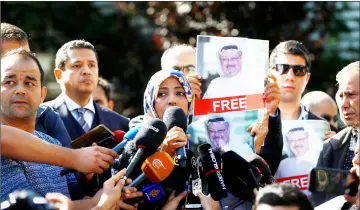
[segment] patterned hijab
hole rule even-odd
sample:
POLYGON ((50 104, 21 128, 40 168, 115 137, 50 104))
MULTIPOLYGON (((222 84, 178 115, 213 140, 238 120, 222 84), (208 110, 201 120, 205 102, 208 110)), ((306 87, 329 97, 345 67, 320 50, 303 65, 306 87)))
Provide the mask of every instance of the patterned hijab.
POLYGON ((153 75, 149 81, 144 94, 143 105, 144 109, 144 113, 146 117, 155 118, 159 118, 155 110, 155 105, 158 92, 161 83, 165 80, 170 77, 174 77, 177 78, 183 88, 184 88, 185 92, 185 96, 188 102, 188 123, 190 123, 189 120, 189 116, 191 112, 192 114, 192 105, 193 101, 192 96, 191 87, 189 83, 185 77, 181 72, 174 70, 162 70, 157 72, 153 75))

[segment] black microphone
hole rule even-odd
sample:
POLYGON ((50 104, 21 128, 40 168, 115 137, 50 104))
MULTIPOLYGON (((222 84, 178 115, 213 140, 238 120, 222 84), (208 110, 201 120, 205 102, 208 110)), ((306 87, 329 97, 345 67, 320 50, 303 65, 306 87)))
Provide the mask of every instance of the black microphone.
POLYGON ((168 191, 176 190, 174 191, 176 191, 175 195, 176 195, 184 191, 186 187, 186 183, 189 179, 190 175, 196 172, 196 159, 193 152, 191 150, 187 149, 186 150, 187 159, 186 162, 186 168, 181 167, 176 165, 171 173, 165 180, 161 182, 162 188, 168 191))
POLYGON ((214 153, 210 144, 203 144, 198 147, 198 150, 201 163, 203 176, 205 181, 208 185, 209 191, 212 198, 216 201, 220 201, 220 204, 223 210, 229 208, 225 205, 224 200, 227 196, 227 190, 221 171, 221 158, 219 154, 218 153, 214 153))
MULTIPOLYGON (((187 117, 183 110, 179 107, 175 106, 171 106, 165 110, 163 117, 163 120, 167 127, 168 131, 172 128, 176 126, 181 128, 185 133, 187 130, 187 117)), ((177 154, 177 158, 179 165, 183 167, 184 168, 186 168, 186 158, 187 160, 186 154, 185 147, 181 147, 176 150, 177 154)))
POLYGON ((155 119, 150 119, 143 123, 141 128, 137 134, 134 140, 134 141, 136 145, 137 151, 128 166, 126 171, 125 178, 130 177, 136 165, 140 163, 140 159, 146 156, 153 154, 161 144, 163 141, 166 135, 167 131, 166 126, 161 120, 154 118, 155 119))
POLYGON ((131 129, 127 132, 125 134, 122 142, 115 146, 112 150, 118 153, 119 154, 121 154, 123 152, 124 148, 128 142, 133 140, 139 131, 141 127, 141 125, 138 126, 131 129))
POLYGON ((260 184, 262 187, 268 184, 276 183, 276 181, 274 177, 273 177, 270 169, 268 164, 267 163, 263 158, 258 155, 256 155, 256 158, 250 162, 253 165, 259 169, 262 175, 261 180, 261 184, 260 184))
POLYGON ((243 200, 253 201, 254 197, 253 189, 258 189, 259 187, 260 176, 260 171, 254 166, 248 162, 234 151, 227 151, 221 155, 222 163, 222 171, 226 186, 229 192, 243 200))

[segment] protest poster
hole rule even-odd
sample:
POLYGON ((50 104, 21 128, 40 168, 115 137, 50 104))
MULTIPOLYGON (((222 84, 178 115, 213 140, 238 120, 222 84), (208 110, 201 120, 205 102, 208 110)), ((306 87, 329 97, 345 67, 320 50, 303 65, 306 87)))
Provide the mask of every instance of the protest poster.
POLYGON ((330 131, 330 127, 329 123, 321 120, 284 120, 282 123, 282 130, 284 146, 283 147, 283 158, 275 174, 275 177, 278 182, 286 182, 294 184, 306 194, 310 195, 308 188, 308 177, 311 169, 316 166, 320 153, 323 147, 323 138, 326 131, 330 131))
POLYGON ((196 68, 197 72, 202 78, 202 90, 203 94, 201 98, 195 101, 194 110, 194 120, 189 129, 192 141, 196 145, 201 142, 210 143, 214 149, 224 151, 233 150, 246 159, 250 160, 254 155, 254 151, 253 138, 247 130, 248 127, 258 119, 258 109, 264 109, 264 102, 262 96, 264 88, 264 82, 268 67, 269 42, 265 40, 257 40, 245 38, 231 37, 201 36, 197 36, 197 64, 196 68))

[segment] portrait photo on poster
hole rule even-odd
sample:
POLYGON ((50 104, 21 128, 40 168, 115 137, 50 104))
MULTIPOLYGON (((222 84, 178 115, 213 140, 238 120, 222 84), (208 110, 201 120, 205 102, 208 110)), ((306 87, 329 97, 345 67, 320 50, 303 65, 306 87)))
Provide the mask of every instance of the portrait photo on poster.
POLYGON ((197 60, 196 64, 197 73, 203 78, 202 89, 203 94, 201 98, 195 102, 195 115, 205 115, 208 113, 221 113, 235 111, 241 111, 261 108, 257 100, 261 100, 261 96, 264 88, 264 79, 267 73, 269 50, 269 42, 266 40, 258 40, 245 38, 233 37, 200 36, 197 37, 197 60), (259 97, 254 97, 256 95, 259 97))
POLYGON ((247 129, 252 123, 256 121, 257 117, 257 110, 248 110, 250 111, 233 112, 229 113, 215 114, 211 114, 202 117, 197 120, 190 125, 188 131, 191 136, 192 145, 198 145, 202 143, 207 143, 211 144, 212 148, 222 153, 231 150, 235 152, 241 156, 245 159, 250 161, 255 158, 255 152, 253 138, 247 130, 247 129))
POLYGON ((284 120, 282 123, 282 129, 284 146, 283 147, 283 158, 275 174, 275 177, 278 182, 289 182, 295 184, 307 194, 311 193, 307 190, 308 184, 308 176, 311 169, 316 166, 319 156, 323 146, 323 142, 322 137, 326 131, 330 131, 330 127, 327 122, 319 120, 284 120))

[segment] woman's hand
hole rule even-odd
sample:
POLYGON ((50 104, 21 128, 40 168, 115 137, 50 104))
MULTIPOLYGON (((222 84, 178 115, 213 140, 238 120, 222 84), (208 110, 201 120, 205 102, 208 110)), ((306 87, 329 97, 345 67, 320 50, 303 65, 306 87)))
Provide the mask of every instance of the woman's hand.
POLYGON ((161 146, 160 147, 160 151, 164 151, 168 153, 170 156, 174 156, 176 149, 182 147, 186 145, 188 137, 190 137, 179 127, 177 127, 175 126, 168 131, 166 136, 161 146))

